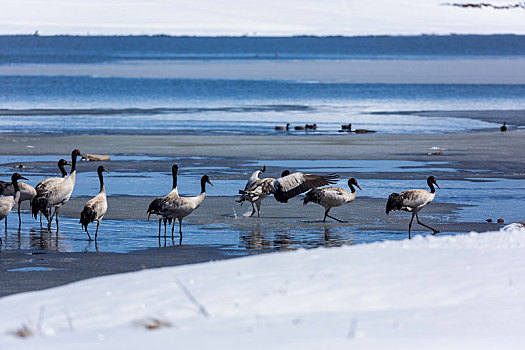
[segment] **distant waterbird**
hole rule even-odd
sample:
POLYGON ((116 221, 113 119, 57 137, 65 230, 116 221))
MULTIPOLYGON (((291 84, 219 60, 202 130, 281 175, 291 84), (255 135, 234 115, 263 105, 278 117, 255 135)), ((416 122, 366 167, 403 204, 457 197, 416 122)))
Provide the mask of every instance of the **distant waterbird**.
POLYGON ((88 230, 88 225, 92 222, 97 221, 97 225, 95 235, 95 242, 97 239, 98 231, 101 221, 106 213, 108 208, 106 190, 104 184, 103 176, 103 172, 110 172, 103 167, 105 166, 100 166, 97 168, 97 172, 99 179, 99 185, 100 183, 99 193, 85 204, 80 216, 80 222, 83 228, 88 236, 88 240, 91 241, 92 240, 88 230))
POLYGON ((353 131, 352 130, 352 125, 350 122, 349 124, 343 125, 341 125, 341 130, 349 132, 353 131))
POLYGON ((174 164, 172 166, 172 188, 170 192, 166 195, 162 197, 158 197, 153 200, 149 205, 147 212, 148 216, 148 221, 152 214, 160 216, 159 219, 159 239, 161 232, 161 223, 164 222, 165 234, 166 236, 166 224, 168 220, 172 220, 171 218, 169 219, 162 214, 163 206, 165 203, 171 199, 179 197, 178 190, 178 165, 174 164))
POLYGON ((327 217, 331 218, 339 222, 347 222, 329 215, 328 213, 332 208, 341 206, 347 203, 354 201, 356 198, 356 190, 354 186, 362 190, 355 178, 350 178, 348 181, 348 186, 351 191, 338 187, 333 187, 315 188, 306 193, 303 203, 305 205, 310 202, 320 205, 325 208, 325 212, 323 222, 325 222, 327 217))
POLYGON ((500 128, 501 133, 506 133, 507 131, 507 129, 506 122, 503 122, 503 124, 500 128))
POLYGON ((11 181, 14 191, 13 195, 8 195, 0 198, 0 220, 5 220, 5 230, 7 233, 7 218, 12 209, 17 205, 20 199, 21 195, 20 189, 19 187, 18 180, 29 180, 18 173, 14 173, 11 177, 11 181))
MULTIPOLYGON (((171 198, 163 204, 161 212, 162 216, 176 220, 178 219, 179 223, 179 229, 180 239, 179 244, 183 243, 182 242, 182 219, 189 215, 200 206, 203 202, 205 198, 206 194, 206 184, 213 186, 208 175, 204 175, 201 179, 201 192, 199 195, 191 197, 182 197, 180 196, 171 198)), ((173 234, 174 227, 172 227, 172 238, 173 234)))
POLYGON ((285 131, 283 130, 289 131, 290 123, 287 123, 286 126, 277 126, 276 125, 275 130, 285 131))
POLYGON ((434 185, 440 188, 434 176, 429 176, 427 179, 427 183, 430 189, 430 192, 422 189, 414 189, 405 191, 400 193, 392 193, 388 198, 386 208, 386 214, 388 215, 390 211, 403 210, 412 213, 408 231, 409 239, 411 238, 411 226, 415 215, 417 223, 432 230, 434 234, 441 232, 421 222, 418 217, 418 212, 435 198, 435 190, 434 185))

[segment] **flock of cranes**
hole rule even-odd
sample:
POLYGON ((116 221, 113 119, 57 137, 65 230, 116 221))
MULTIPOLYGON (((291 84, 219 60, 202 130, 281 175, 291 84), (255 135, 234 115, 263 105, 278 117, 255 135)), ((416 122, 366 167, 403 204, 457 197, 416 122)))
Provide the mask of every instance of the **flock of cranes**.
MULTIPOLYGON (((336 174, 318 175, 284 170, 279 178, 260 178, 261 174, 266 171, 266 166, 260 170, 256 170, 249 178, 244 189, 239 191, 239 203, 250 202, 252 206, 251 217, 256 213, 260 217, 262 201, 271 195, 279 202, 286 203, 289 199, 306 192, 303 202, 305 206, 309 201, 325 208, 323 223, 327 217, 340 222, 344 222, 328 214, 330 210, 356 200, 356 187, 362 191, 355 178, 348 179, 349 190, 340 187, 326 186, 335 184, 340 176, 336 174)), ((77 157, 82 156, 80 150, 76 149, 71 152, 71 163, 63 159, 58 160, 58 167, 62 176, 49 178, 42 181, 34 188, 30 185, 18 180, 28 180, 18 173, 13 174, 10 182, 0 182, 0 220, 5 220, 5 228, 7 232, 7 215, 18 205, 18 214, 20 223, 20 204, 24 201, 30 201, 32 214, 35 220, 40 212, 40 223, 43 215, 47 220, 47 228, 50 229, 54 217, 58 229, 60 208, 68 202, 75 186, 77 157), (65 169, 65 165, 70 165, 71 169, 69 175, 65 169)), ((160 239, 162 223, 164 223, 164 236, 167 224, 172 225, 171 232, 173 239, 175 222, 179 220, 179 229, 180 243, 182 243, 182 221, 202 204, 206 195, 206 184, 213 186, 208 175, 201 176, 201 194, 191 197, 184 197, 179 195, 177 178, 178 174, 178 165, 172 165, 173 184, 171 191, 163 197, 154 198, 147 210, 148 220, 152 214, 158 217, 160 239)), ((438 187, 435 177, 431 176, 426 180, 431 192, 421 189, 417 189, 391 194, 387 200, 386 213, 397 210, 409 211, 412 215, 409 225, 408 232, 410 239, 413 220, 416 216, 417 223, 432 230, 434 235, 440 231, 420 222, 418 212, 433 200, 435 195, 434 185, 438 187)), ((80 222, 91 242, 92 238, 87 228, 90 223, 97 221, 95 236, 96 241, 100 224, 108 208, 106 190, 104 185, 103 172, 110 172, 100 165, 97 170, 100 184, 99 193, 86 203, 80 215, 80 222)))

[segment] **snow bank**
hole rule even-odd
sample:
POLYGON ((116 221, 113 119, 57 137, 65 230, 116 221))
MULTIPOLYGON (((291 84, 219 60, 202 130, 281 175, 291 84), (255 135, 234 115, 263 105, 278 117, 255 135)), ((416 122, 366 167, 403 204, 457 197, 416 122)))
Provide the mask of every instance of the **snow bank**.
POLYGON ((188 266, 157 269, 91 279, 52 289, 15 295, 0 299, 0 349, 116 349, 125 345, 128 349, 160 348, 317 349, 322 348, 367 349, 371 348, 464 349, 522 348, 525 343, 525 227, 517 225, 501 231, 457 236, 417 236, 410 241, 388 242, 328 249, 324 248, 263 255, 188 266), (24 339, 14 336, 13 331, 22 331, 25 324, 25 332, 34 334, 24 339))
MULTIPOLYGON (((124 35, 133 34, 206 35, 295 35, 299 34, 330 35, 447 34, 451 33, 476 34, 508 33, 525 34, 523 22, 525 9, 498 10, 491 8, 463 8, 443 5, 447 0, 324 0, 265 0, 226 0, 220 1, 198 0, 137 0, 133 1, 117 0, 78 0, 60 1, 2 0, 2 10, 0 14, 0 33, 7 34, 18 33, 31 34, 38 30, 40 34, 73 34, 77 35, 112 34, 124 35)), ((506 5, 519 1, 493 0, 489 2, 496 5, 506 5)), ((462 4, 471 1, 457 1, 462 4)))

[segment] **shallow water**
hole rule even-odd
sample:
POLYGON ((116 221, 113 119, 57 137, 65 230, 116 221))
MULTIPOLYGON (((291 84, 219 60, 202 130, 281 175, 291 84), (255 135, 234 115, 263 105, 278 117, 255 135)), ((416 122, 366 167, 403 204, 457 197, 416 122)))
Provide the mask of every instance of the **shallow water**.
MULTIPOLYGON (((278 251, 325 246, 336 246, 406 238, 406 231, 397 232, 372 230, 368 231, 351 224, 341 225, 331 223, 325 224, 319 221, 303 220, 295 220, 284 222, 282 226, 277 226, 273 223, 264 223, 257 219, 241 218, 231 218, 231 220, 252 220, 252 225, 247 229, 236 229, 222 223, 202 225, 191 224, 191 219, 183 224, 183 245, 202 245, 226 248, 233 252, 237 251, 246 254, 251 254, 270 251, 278 251)), ((178 226, 175 226, 174 238, 172 240, 170 228, 167 229, 167 237, 163 235, 164 227, 159 240, 158 234, 158 220, 103 220, 101 225, 97 242, 87 240, 87 234, 82 231, 77 219, 61 217, 57 235, 54 222, 51 232, 42 227, 27 213, 22 213, 22 228, 18 232, 18 220, 15 214, 10 217, 8 223, 8 233, 1 235, 0 251, 11 250, 78 252, 98 251, 103 252, 122 252, 177 245, 179 244, 178 226)), ((90 234, 93 239, 96 225, 90 224, 90 234)))
MULTIPOLYGON (((267 166, 266 176, 276 176, 284 168, 315 173, 337 172, 343 176, 335 185, 346 189, 349 175, 355 177, 363 190, 358 192, 357 204, 360 197, 375 198, 385 200, 390 193, 415 188, 427 189, 425 178, 429 174, 437 175, 441 189, 437 189, 435 202, 460 204, 460 208, 445 218, 435 217, 446 222, 483 222, 489 218, 493 219, 504 218, 506 222, 523 220, 522 200, 525 196, 525 180, 516 180, 487 178, 477 179, 462 178, 455 181, 454 175, 457 171, 453 164, 441 161, 347 160, 267 160, 263 161, 239 160, 239 166, 250 169, 267 166), (373 178, 369 174, 380 173, 412 174, 421 173, 420 180, 399 180, 373 178), (443 180, 439 174, 448 175, 443 180), (362 179, 359 174, 367 174, 362 179)), ((203 225, 193 224, 191 218, 184 223, 184 244, 210 245, 237 249, 242 252, 295 249, 303 247, 364 243, 388 239, 403 239, 407 235, 405 231, 394 232, 350 225, 323 224, 308 217, 296 219, 282 218, 276 223, 262 222, 258 220, 248 221, 248 227, 234 224, 236 220, 250 220, 241 216, 249 207, 238 207, 232 200, 231 225, 228 220, 203 225)), ((19 235, 16 214, 14 211, 9 218, 9 232, 4 238, 1 249, 34 249, 64 251, 93 251, 122 252, 178 244, 177 231, 173 242, 169 233, 166 241, 157 237, 157 220, 104 220, 101 226, 101 234, 97 245, 86 240, 87 236, 81 229, 77 219, 61 218, 59 236, 40 229, 38 222, 33 220, 28 213, 23 213, 23 224, 19 235)), ((239 169, 215 165, 222 160, 197 157, 174 158, 142 156, 112 155, 116 169, 104 177, 109 196, 139 196, 164 195, 169 191, 172 179, 170 171, 156 171, 146 167, 149 171, 136 172, 134 162, 171 161, 185 164, 179 171, 179 188, 181 195, 197 195, 200 189, 200 176, 204 173, 212 174, 213 187, 208 187, 207 196, 233 197, 243 188, 251 172, 245 172, 239 180, 239 169)), ((98 179, 95 171, 83 172, 78 174, 73 197, 95 195, 98 191, 98 179)), ((6 179, 12 170, 9 165, 37 161, 55 162, 59 155, 41 156, 0 156, 0 171, 6 179)), ((56 166, 50 164, 42 175, 39 168, 25 168, 23 172, 32 185, 56 173, 56 166)), ((95 225, 91 224, 90 230, 94 231, 95 225)), ((94 168, 98 163, 88 164, 94 168)))
MULTIPOLYGON (((371 229, 351 223, 346 224, 326 223, 319 222, 317 217, 291 218, 277 218, 277 221, 266 222, 252 218, 243 218, 242 214, 249 208, 233 205, 231 216, 224 221, 214 222, 213 217, 208 224, 193 224, 191 218, 185 221, 183 227, 183 244, 200 245, 208 245, 237 250, 248 254, 257 252, 365 243, 390 239, 406 239, 405 230, 399 231, 371 229), (244 225, 235 225, 237 220, 243 220, 244 225)), ((169 228, 167 238, 158 239, 158 221, 154 219, 150 221, 142 220, 103 220, 97 244, 87 241, 87 235, 82 231, 77 218, 60 217, 60 234, 55 234, 54 223, 52 232, 40 229, 40 225, 25 211, 22 215, 22 226, 19 233, 16 212, 12 212, 8 220, 8 232, 3 238, 0 250, 26 249, 75 252, 89 251, 124 252, 179 244, 178 226, 172 241, 169 228)), ((491 179, 471 180, 437 180, 442 189, 437 189, 435 202, 463 204, 458 210, 445 218, 424 213, 425 218, 431 217, 444 222, 483 222, 490 217, 495 221, 499 218, 504 218, 506 222, 518 221, 523 219, 522 199, 525 195, 525 180, 491 179)), ((358 197, 353 205, 357 205, 360 197, 386 199, 391 192, 415 188, 426 188, 426 181, 370 179, 357 180, 364 191, 358 191, 358 197)), ((226 190, 237 190, 245 182, 233 181, 229 184, 218 181, 216 187, 221 194, 226 190)), ((345 188, 347 179, 339 181, 337 185, 345 188)), ((96 225, 91 223, 90 231, 93 236, 96 225)))

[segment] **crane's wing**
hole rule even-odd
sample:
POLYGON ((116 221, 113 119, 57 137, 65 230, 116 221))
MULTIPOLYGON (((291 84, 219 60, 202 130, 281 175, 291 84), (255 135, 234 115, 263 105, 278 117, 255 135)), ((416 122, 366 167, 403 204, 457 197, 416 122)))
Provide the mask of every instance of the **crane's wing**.
POLYGON ((311 189, 327 185, 336 183, 339 175, 335 174, 321 175, 307 174, 300 172, 296 172, 286 176, 276 179, 274 183, 274 195, 276 200, 280 202, 285 203, 291 198, 297 195, 305 192, 311 189))

